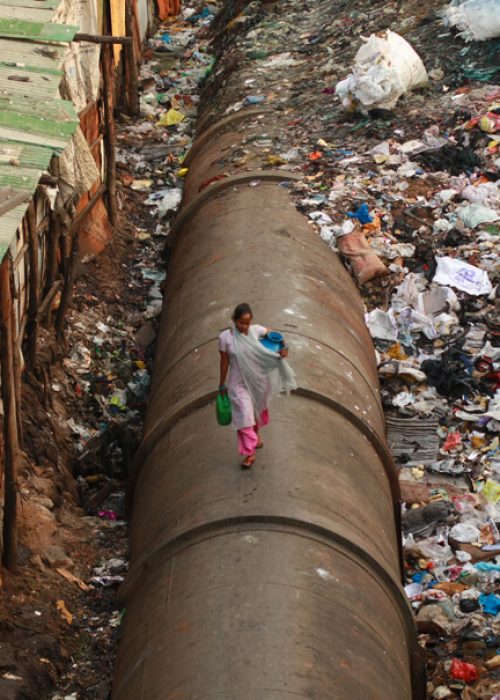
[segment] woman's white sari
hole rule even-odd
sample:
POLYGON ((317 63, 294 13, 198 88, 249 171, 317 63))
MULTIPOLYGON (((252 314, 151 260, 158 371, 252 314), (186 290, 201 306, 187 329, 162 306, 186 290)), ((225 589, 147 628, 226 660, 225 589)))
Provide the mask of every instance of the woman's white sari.
POLYGON ((256 416, 258 416, 267 409, 268 404, 271 399, 283 393, 287 394, 297 388, 294 371, 286 360, 281 358, 279 354, 268 349, 252 334, 245 335, 239 332, 237 328, 233 325, 233 333, 235 344, 236 355, 243 379, 247 388, 253 404, 256 416))

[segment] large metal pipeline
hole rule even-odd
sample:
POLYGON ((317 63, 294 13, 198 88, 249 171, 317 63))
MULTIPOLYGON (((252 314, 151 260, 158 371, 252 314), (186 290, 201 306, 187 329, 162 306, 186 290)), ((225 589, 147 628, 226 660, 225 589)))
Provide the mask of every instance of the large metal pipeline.
MULTIPOLYGON (((224 179, 190 198, 189 191, 200 175, 194 158, 183 210, 176 228, 145 435, 136 464, 132 533, 132 568, 123 592, 127 613, 114 684, 114 700, 246 700, 360 698, 395 700, 424 698, 424 678, 411 615, 400 584, 397 478, 386 446, 373 347, 363 322, 361 301, 350 278, 338 259, 324 247, 292 204, 287 187, 293 174, 260 173, 257 187, 254 173, 224 179), (256 320, 287 334, 300 388, 292 398, 276 400, 259 459, 249 473, 240 472, 233 431, 216 427, 213 400, 218 378, 217 335, 227 324, 232 306, 245 298, 253 304, 256 320)), ((201 152, 218 146, 209 138, 201 152)))
POLYGON ((122 592, 127 610, 114 683, 113 700, 359 700, 424 700, 425 675, 410 610, 401 585, 397 475, 386 444, 374 353, 357 290, 338 258, 319 240, 293 204, 289 191, 297 175, 283 171, 240 171, 228 155, 249 135, 270 131, 272 119, 264 112, 248 111, 217 122, 198 137, 187 160, 190 168, 181 212, 176 221, 145 433, 134 467, 134 498, 131 534, 132 566, 122 592), (240 471, 234 432, 216 426, 213 402, 218 381, 217 335, 227 324, 232 308, 240 301, 251 302, 256 321, 286 334, 299 387, 291 399, 277 399, 271 407, 271 423, 264 434, 265 446, 249 473, 240 471))

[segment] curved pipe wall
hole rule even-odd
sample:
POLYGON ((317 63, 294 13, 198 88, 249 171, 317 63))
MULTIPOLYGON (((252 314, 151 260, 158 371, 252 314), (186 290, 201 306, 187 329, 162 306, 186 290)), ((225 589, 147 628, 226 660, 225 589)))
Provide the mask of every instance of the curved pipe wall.
MULTIPOLYGON (((296 210, 288 190, 296 176, 282 171, 238 174, 218 158, 241 139, 241 121, 232 118, 203 134, 192 150, 183 206, 176 225, 144 439, 135 463, 131 570, 122 592, 127 611, 114 682, 113 700, 356 700, 424 700, 425 676, 409 608, 401 587, 397 479, 384 437, 384 422, 372 342, 363 321, 363 306, 354 284, 337 257, 327 249, 296 210), (265 448, 249 473, 240 471, 233 431, 216 426, 213 401, 218 380, 217 335, 227 324, 233 306, 244 299, 252 303, 256 320, 286 334, 299 387, 291 399, 277 399, 271 408, 272 421, 265 434, 265 448), (202 183, 222 173, 225 177, 206 187, 202 183)), ((259 129, 263 119, 250 112, 244 130, 259 129)))

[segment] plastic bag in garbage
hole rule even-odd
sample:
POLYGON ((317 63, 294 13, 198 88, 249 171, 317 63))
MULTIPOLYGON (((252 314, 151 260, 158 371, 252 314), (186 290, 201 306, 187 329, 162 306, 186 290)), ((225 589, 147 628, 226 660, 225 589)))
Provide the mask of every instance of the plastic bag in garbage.
POLYGON ((467 0, 466 2, 460 3, 453 2, 440 13, 443 18, 446 25, 455 27, 459 30, 459 34, 467 41, 482 41, 498 37, 500 37, 500 0, 467 0))
POLYGON ((364 39, 365 43, 357 52, 352 72, 345 80, 339 82, 336 87, 336 92, 345 107, 350 108, 358 106, 367 109, 378 108, 393 109, 401 95, 410 90, 427 85, 428 79, 425 67, 419 56, 406 40, 394 32, 388 30, 380 35, 372 34, 368 39, 364 39))
POLYGON ((149 205, 157 205, 157 213, 161 219, 170 211, 174 210, 178 207, 182 199, 182 190, 179 188, 171 188, 159 191, 158 191, 151 194, 144 204, 149 205))
POLYGON ((437 267, 433 281, 436 283, 456 288, 466 292, 471 295, 476 295, 490 294, 492 290, 492 285, 486 271, 472 265, 462 260, 445 256, 445 257, 436 257, 437 267))

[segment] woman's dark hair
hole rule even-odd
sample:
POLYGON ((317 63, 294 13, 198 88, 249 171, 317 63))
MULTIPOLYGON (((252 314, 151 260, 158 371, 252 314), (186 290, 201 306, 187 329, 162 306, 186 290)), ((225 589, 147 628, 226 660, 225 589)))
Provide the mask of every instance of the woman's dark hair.
POLYGON ((246 303, 242 303, 237 305, 233 312, 232 319, 233 321, 237 321, 247 314, 253 315, 250 305, 246 303))

